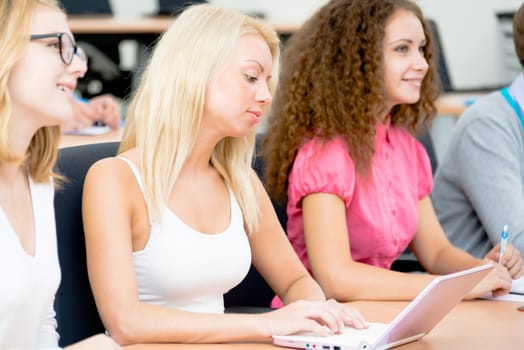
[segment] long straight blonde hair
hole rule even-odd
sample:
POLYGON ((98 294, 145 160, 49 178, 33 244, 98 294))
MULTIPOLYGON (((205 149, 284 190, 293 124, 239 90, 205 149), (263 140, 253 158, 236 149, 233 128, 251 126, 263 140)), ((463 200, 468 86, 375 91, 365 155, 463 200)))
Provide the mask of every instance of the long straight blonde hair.
POLYGON ((25 166, 32 179, 37 183, 48 182, 51 176, 59 177, 52 172, 57 156, 60 133, 59 126, 42 127, 36 132, 31 141, 25 157, 13 154, 9 148, 11 123, 15 122, 12 117, 12 102, 8 87, 8 83, 12 69, 20 59, 26 46, 29 42, 31 23, 34 11, 40 5, 47 6, 53 9, 61 10, 57 0, 0 0, 0 49, 0 162, 20 162, 25 166))
MULTIPOLYGON (((185 161, 192 149, 199 131, 203 115, 206 89, 213 74, 229 57, 242 35, 254 33, 261 35, 270 48, 273 60, 272 81, 269 92, 274 92, 277 83, 280 48, 280 43, 275 30, 260 21, 238 12, 205 4, 192 6, 183 12, 162 37, 156 46, 128 111, 126 126, 120 148, 120 153, 136 146, 138 157, 138 166, 144 182, 145 199, 151 220, 162 220, 162 210, 185 161)), ((255 138, 255 130, 247 136, 239 138, 226 137, 217 144, 210 161, 233 191, 240 205, 248 231, 253 232, 258 229, 259 213, 251 177, 251 168, 255 138)))

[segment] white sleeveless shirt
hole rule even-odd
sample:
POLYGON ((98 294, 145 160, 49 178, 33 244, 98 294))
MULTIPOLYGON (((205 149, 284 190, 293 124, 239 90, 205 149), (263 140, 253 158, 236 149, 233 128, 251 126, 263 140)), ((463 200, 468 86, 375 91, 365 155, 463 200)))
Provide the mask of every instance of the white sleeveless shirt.
POLYGON ((33 211, 35 238, 35 251, 34 256, 27 254, 3 209, 0 206, 0 349, 10 349, 15 348, 24 349, 47 348, 57 347, 58 337, 56 330, 56 321, 54 317, 53 301, 61 278, 57 250, 55 220, 53 205, 54 189, 52 183, 46 184, 36 184, 29 178, 30 189, 33 211))
MULTIPOLYGON (((204 234, 189 227, 165 205, 163 210, 162 223, 152 222, 149 238, 144 249, 133 253, 133 258, 138 286, 139 299, 144 302, 193 312, 208 313, 224 313, 223 295, 243 280, 249 269, 251 262, 251 251, 244 225, 242 212, 229 186, 231 213, 230 223, 224 232, 213 234, 204 234)), ((124 157, 118 157, 127 163, 133 172, 142 191, 144 193, 142 178, 134 164, 124 157)))

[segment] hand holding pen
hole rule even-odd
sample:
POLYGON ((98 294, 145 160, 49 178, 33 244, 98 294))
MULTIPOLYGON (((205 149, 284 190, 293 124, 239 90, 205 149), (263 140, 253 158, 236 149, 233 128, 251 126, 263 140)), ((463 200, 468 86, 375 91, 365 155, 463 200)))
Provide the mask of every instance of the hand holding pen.
POLYGON ((500 235, 500 242, 484 257, 497 262, 505 267, 513 279, 516 279, 524 275, 524 268, 522 259, 518 250, 509 243, 509 234, 508 227, 509 226, 505 225, 500 235))

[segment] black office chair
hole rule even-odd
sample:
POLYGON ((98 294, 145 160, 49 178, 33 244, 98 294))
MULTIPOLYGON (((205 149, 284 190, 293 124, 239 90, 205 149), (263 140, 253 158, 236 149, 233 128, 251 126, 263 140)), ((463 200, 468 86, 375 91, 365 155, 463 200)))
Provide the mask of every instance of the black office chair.
POLYGON ((257 313, 270 311, 270 303, 275 294, 253 265, 252 265, 247 275, 241 283, 224 295, 224 304, 226 313, 257 313))
POLYGON ((118 146, 118 142, 112 142, 79 146, 60 149, 56 167, 57 171, 67 177, 68 181, 64 184, 63 188, 56 191, 54 199, 58 252, 62 275, 62 280, 55 299, 55 307, 61 346, 63 347, 92 335, 105 331, 97 310, 90 287, 87 274, 85 244, 81 208, 82 194, 85 175, 90 166, 99 159, 115 156, 118 146))

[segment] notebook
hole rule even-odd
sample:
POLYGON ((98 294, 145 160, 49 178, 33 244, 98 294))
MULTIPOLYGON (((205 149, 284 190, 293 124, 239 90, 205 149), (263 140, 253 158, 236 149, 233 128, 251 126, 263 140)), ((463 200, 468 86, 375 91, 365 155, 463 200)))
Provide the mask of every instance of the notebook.
POLYGON ((305 349, 332 350, 370 350, 387 349, 420 339, 431 331, 453 307, 463 299, 466 294, 490 272, 492 264, 488 264, 451 274, 437 277, 389 324, 379 323, 371 323, 368 329, 362 330, 346 327, 342 334, 332 334, 325 337, 310 333, 300 333, 285 336, 273 335, 273 343, 281 346, 305 349))

